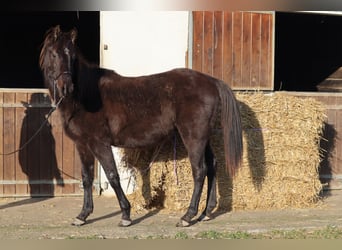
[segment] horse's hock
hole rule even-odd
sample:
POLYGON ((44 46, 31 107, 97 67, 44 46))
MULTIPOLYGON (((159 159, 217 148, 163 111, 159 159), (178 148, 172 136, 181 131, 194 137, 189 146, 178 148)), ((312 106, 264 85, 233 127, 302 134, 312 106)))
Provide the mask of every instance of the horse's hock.
MULTIPOLYGON (((321 158, 320 141, 325 119, 325 109, 321 103, 311 98, 299 98, 280 93, 272 94, 257 93, 237 93, 237 98, 240 103, 243 131, 244 146, 243 165, 233 179, 229 177, 225 169, 222 136, 219 126, 217 126, 211 139, 211 144, 216 155, 218 172, 217 174, 218 208, 227 211, 245 209, 266 209, 296 207, 308 207, 317 205, 322 187, 319 177, 318 169, 321 158)), ((151 150, 124 150, 127 166, 134 166, 137 189, 128 196, 134 210, 157 207, 175 211, 186 210, 192 194, 193 184, 190 164, 184 147, 178 136, 163 145, 151 150)), ((205 186, 200 203, 200 209, 205 208, 206 190, 205 186)))

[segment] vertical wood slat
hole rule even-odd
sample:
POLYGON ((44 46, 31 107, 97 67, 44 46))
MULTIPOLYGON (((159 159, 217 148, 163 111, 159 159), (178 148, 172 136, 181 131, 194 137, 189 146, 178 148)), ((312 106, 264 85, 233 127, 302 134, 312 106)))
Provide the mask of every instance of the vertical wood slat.
MULTIPOLYGON (((252 34, 253 40, 252 38, 251 53, 251 65, 253 65, 251 68, 251 87, 261 85, 263 85, 263 82, 261 80, 261 48, 262 44, 261 39, 261 31, 262 27, 261 22, 261 15, 253 13, 252 14, 252 34)), ((266 87, 268 86, 263 86, 266 87)))
MULTIPOLYGON (((7 156, 0 155, 0 196, 4 197, 19 196, 40 196, 63 195, 73 195, 82 193, 79 184, 81 180, 81 164, 75 149, 74 143, 65 135, 61 125, 58 112, 54 112, 49 120, 50 125, 44 127, 38 135, 21 151, 11 155, 7 156), (71 183, 63 185, 50 184, 55 181, 60 182, 62 177, 57 174, 63 175, 65 182, 76 181, 76 184, 71 183), (63 174, 63 167, 66 172, 63 174), (42 183, 47 181, 50 183, 42 183)), ((44 121, 45 116, 51 107, 48 101, 48 96, 46 91, 37 91, 39 92, 20 90, 6 90, 0 92, 0 124, 1 128, 0 139, 0 153, 6 153, 11 152, 21 147, 39 128, 44 121), (28 108, 26 104, 30 104, 28 108)))
POLYGON ((234 89, 250 89, 273 90, 273 57, 274 53, 273 42, 273 26, 274 18, 273 14, 267 13, 239 12, 218 11, 214 12, 199 12, 195 11, 193 16, 194 20, 193 59, 193 69, 198 70, 223 80, 229 84, 234 89))
POLYGON ((194 12, 193 15, 193 23, 194 21, 193 28, 193 60, 192 64, 194 69, 196 69, 200 71, 202 71, 202 63, 203 43, 203 35, 204 37, 203 30, 203 19, 204 13, 202 12, 194 12))
POLYGON ((208 11, 204 12, 204 19, 203 17, 204 23, 204 27, 203 31, 204 33, 203 50, 203 54, 205 56, 201 59, 203 60, 202 67, 202 72, 211 75, 213 75, 213 71, 214 53, 214 24, 213 13, 208 11))
MULTIPOLYGON (((82 178, 81 172, 82 164, 77 150, 75 144, 74 146, 74 162, 73 177, 76 179, 81 180, 82 178)), ((80 193, 82 192, 81 185, 77 184, 74 184, 74 193, 80 193)))
POLYGON ((223 49, 222 54, 223 52, 222 58, 223 56, 222 65, 223 72, 222 75, 222 80, 227 83, 228 83, 228 85, 232 86, 233 77, 232 74, 233 51, 232 29, 233 21, 233 13, 229 12, 223 12, 223 19, 222 30, 223 34, 222 45, 223 49))
MULTIPOLYGON (((63 164, 63 174, 62 172, 63 179, 69 179, 73 177, 74 175, 74 146, 71 140, 64 134, 63 135, 63 144, 62 148, 63 158, 62 160, 63 164)), ((66 193, 74 193, 74 184, 65 184, 64 188, 63 189, 63 194, 66 193)))
POLYGON ((333 141, 328 138, 335 138, 335 130, 332 124, 336 123, 331 119, 331 117, 335 117, 335 111, 333 110, 327 110, 326 113, 327 116, 326 123, 323 134, 323 138, 327 139, 322 141, 321 140, 320 147, 322 147, 326 152, 330 152, 328 153, 323 153, 322 162, 321 160, 320 167, 320 174, 323 175, 327 175, 331 174, 331 166, 337 165, 336 164, 335 162, 336 156, 333 156, 334 152, 331 150, 335 150, 330 146, 333 145, 333 141))
POLYGON ((272 88, 273 86, 273 63, 272 59, 273 55, 272 51, 274 50, 272 46, 272 42, 273 42, 272 38, 273 26, 271 22, 272 20, 266 15, 262 15, 261 18, 261 26, 262 30, 261 37, 261 73, 260 86, 262 87, 266 87, 268 82, 272 82, 272 88))
POLYGON ((321 166, 325 168, 329 167, 330 168, 325 170, 327 174, 341 174, 342 172, 341 166, 342 162, 341 154, 339 153, 341 150, 341 139, 339 135, 342 134, 342 129, 338 124, 340 119, 339 118, 342 114, 341 110, 329 108, 338 105, 342 105, 341 98, 334 95, 330 95, 332 96, 316 97, 314 98, 323 103, 327 106, 327 125, 334 131, 332 134, 334 137, 327 137, 326 139, 330 142, 335 139, 334 145, 331 152, 331 158, 329 159, 328 166, 321 166))
MULTIPOLYGON (((31 196, 35 196, 41 194, 40 185, 34 184, 33 182, 40 180, 40 145, 39 136, 33 138, 29 145, 27 147, 28 156, 27 165, 27 176, 30 182, 31 182, 29 186, 30 190, 29 191, 31 196)), ((27 117, 28 134, 28 138, 31 138, 40 127, 40 112, 38 108, 27 109, 26 115, 27 117)), ((28 98, 30 105, 38 105, 40 100, 39 97, 40 94, 36 93, 31 93, 28 98)))
MULTIPOLYGON (((51 117, 50 122, 52 127, 52 131, 53 137, 55 141, 55 151, 56 163, 57 167, 60 172, 62 180, 64 180, 63 171, 63 130, 60 118, 59 113, 54 112, 51 117)), ((56 195, 62 195, 63 193, 63 188, 61 185, 57 185, 54 190, 56 195)))
POLYGON ((335 143, 334 151, 332 161, 331 175, 338 175, 342 173, 341 170, 341 143, 342 141, 340 137, 342 131, 340 129, 339 131, 340 127, 338 124, 340 119, 339 119, 338 115, 341 115, 341 112, 335 110, 334 113, 334 119, 329 123, 335 125, 335 128, 337 132, 337 135, 335 143))
POLYGON ((252 47, 252 17, 250 12, 243 12, 242 15, 242 49, 241 47, 242 53, 242 61, 241 70, 242 74, 241 79, 241 83, 246 85, 249 88, 253 87, 250 85, 252 84, 251 79, 251 68, 253 67, 251 63, 251 59, 253 54, 252 47))
MULTIPOLYGON (((51 126, 48 121, 42 128, 41 132, 39 134, 40 152, 41 154, 39 160, 40 179, 45 180, 54 180, 58 171, 57 166, 55 152, 55 145, 51 130, 51 126)), ((54 195, 54 190, 53 185, 45 184, 40 184, 40 193, 43 195, 54 195)), ((51 108, 45 108, 43 107, 39 109, 39 120, 40 124, 44 123, 46 116, 51 108)), ((39 95, 39 102, 42 104, 46 103, 46 95, 39 95)))
MULTIPOLYGON (((15 135, 15 108, 10 107, 5 109, 4 110, 4 118, 3 129, 4 133, 3 142, 4 143, 3 152, 7 153, 11 152, 15 150, 15 141, 13 135, 15 135)), ((11 155, 5 155, 3 163, 3 174, 4 172, 3 178, 9 180, 15 179, 15 155, 13 154, 11 155)), ((15 93, 4 93, 4 103, 14 103, 15 99, 15 93)), ((15 193, 15 185, 4 185, 4 195, 15 193)))
MULTIPOLYGON (((334 174, 338 173, 339 158, 337 153, 340 142, 339 138, 335 136, 335 146, 333 146, 331 153, 331 157, 328 162, 329 166, 322 166, 326 168, 329 167, 330 169, 325 170, 326 174, 334 174)), ((327 108, 327 123, 332 129, 338 133, 339 133, 336 126, 337 124, 338 117, 336 117, 337 110, 327 108)), ((328 106, 326 107, 332 106, 337 104, 336 99, 334 96, 326 96, 328 97, 316 98, 320 101, 326 104, 328 106)), ((330 141, 331 141, 331 138, 325 138, 330 141)))
POLYGON ((217 11, 215 12, 214 13, 214 32, 213 34, 214 38, 213 44, 214 50, 213 54, 214 58, 213 63, 213 71, 212 75, 217 78, 219 79, 223 79, 223 27, 223 12, 217 11))
MULTIPOLYGON (((336 132, 337 132, 337 136, 335 138, 335 143, 331 165, 332 166, 331 173, 336 175, 338 174, 342 174, 342 140, 341 136, 342 132, 342 125, 340 119, 341 121, 342 110, 340 109, 331 109, 331 111, 328 107, 328 123, 332 126, 333 126, 336 132)), ((327 101, 327 105, 334 106, 340 105, 342 104, 341 97, 339 98, 336 96, 330 96, 327 101)))
MULTIPOLYGON (((233 58, 232 63, 232 80, 231 87, 234 88, 238 88, 238 86, 242 84, 243 86, 242 79, 242 27, 243 17, 242 12, 235 12, 234 11, 233 16, 232 37, 232 54, 233 58)), ((247 84, 246 87, 248 87, 247 84)))
MULTIPOLYGON (((3 153, 4 151, 4 130, 4 110, 1 106, 0 108, 0 130, 1 128, 0 135, 0 152, 3 153)), ((0 155, 0 180, 3 180, 4 178, 4 156, 2 155, 0 155)), ((3 104, 4 98, 4 93, 0 92, 0 104, 3 104)), ((0 195, 3 195, 4 193, 4 186, 2 185, 0 185, 0 195)))
POLYGON ((336 156, 337 154, 336 161, 337 161, 334 166, 332 173, 337 175, 342 173, 342 140, 341 136, 342 132, 342 123, 341 119, 342 115, 342 110, 336 110, 336 122, 337 120, 336 130, 338 131, 337 140, 335 145, 336 149, 336 156))
MULTIPOLYGON (((16 128, 15 135, 15 149, 19 149, 22 145, 22 144, 28 140, 27 131, 26 112, 26 107, 17 107, 15 110, 15 117, 16 115, 15 122, 16 123, 15 130, 16 128)), ((18 180, 25 180, 27 176, 27 160, 28 156, 27 152, 27 148, 23 148, 21 151, 17 152, 15 156, 16 166, 16 171, 15 169, 16 174, 15 179, 18 180)), ((18 184, 14 186, 17 194, 28 194, 29 189, 27 184, 18 184)), ((16 93, 16 98, 15 103, 20 103, 24 104, 28 102, 27 96, 28 97, 27 93, 16 93)))

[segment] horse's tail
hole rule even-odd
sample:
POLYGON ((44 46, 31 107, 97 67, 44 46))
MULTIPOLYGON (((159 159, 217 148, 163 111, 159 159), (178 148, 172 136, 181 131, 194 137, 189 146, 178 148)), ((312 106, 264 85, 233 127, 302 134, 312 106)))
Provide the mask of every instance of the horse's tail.
POLYGON ((221 102, 221 125, 223 130, 224 148, 225 155, 226 167, 230 176, 233 177, 237 168, 241 165, 243 150, 242 133, 242 129, 240 113, 238 103, 232 91, 227 84, 221 81, 217 81, 217 86, 221 102))

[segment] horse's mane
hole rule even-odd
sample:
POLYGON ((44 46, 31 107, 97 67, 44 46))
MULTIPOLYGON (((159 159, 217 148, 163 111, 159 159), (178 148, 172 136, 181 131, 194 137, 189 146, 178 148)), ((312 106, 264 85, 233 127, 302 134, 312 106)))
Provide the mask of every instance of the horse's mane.
POLYGON ((39 58, 39 64, 40 68, 44 70, 46 62, 45 61, 45 57, 47 50, 48 47, 51 46, 55 35, 55 28, 51 28, 45 33, 45 37, 43 42, 41 46, 41 50, 39 58))
POLYGON ((102 101, 99 86, 99 80, 105 72, 105 70, 100 68, 96 65, 90 64, 86 61, 79 51, 77 48, 77 55, 75 60, 73 72, 74 94, 74 98, 78 100, 88 112, 95 112, 99 110, 102 106, 102 101))

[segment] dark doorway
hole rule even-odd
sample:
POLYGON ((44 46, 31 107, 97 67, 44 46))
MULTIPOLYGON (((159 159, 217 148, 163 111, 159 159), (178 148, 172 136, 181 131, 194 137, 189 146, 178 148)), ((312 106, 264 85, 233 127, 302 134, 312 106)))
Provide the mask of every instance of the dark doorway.
POLYGON ((0 28, 1 32, 0 41, 0 88, 43 88, 43 82, 38 63, 40 49, 46 32, 51 26, 60 25, 63 30, 68 30, 75 27, 78 31, 78 39, 77 43, 85 57, 90 61, 99 64, 100 23, 99 12, 92 11, 88 12, 67 11, 59 12, 0 12, 0 28))
POLYGON ((342 16, 306 13, 290 13, 276 12, 275 31, 275 90, 302 91, 317 91, 317 85, 322 82, 339 69, 342 65, 342 16))

